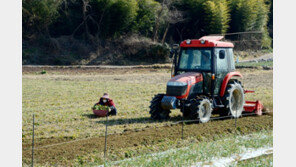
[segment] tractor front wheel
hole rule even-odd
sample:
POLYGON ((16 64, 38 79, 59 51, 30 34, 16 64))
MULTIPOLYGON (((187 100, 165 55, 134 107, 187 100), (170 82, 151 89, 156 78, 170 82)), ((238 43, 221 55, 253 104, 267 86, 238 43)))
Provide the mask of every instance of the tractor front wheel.
POLYGON ((205 123, 209 121, 211 117, 212 112, 212 108, 211 103, 209 99, 202 99, 199 103, 198 108, 198 112, 199 120, 201 123, 205 123))
POLYGON ((190 107, 186 108, 185 106, 183 113, 183 116, 192 119, 200 119, 198 120, 202 123, 205 123, 209 121, 211 117, 212 112, 212 108, 210 100, 206 98, 201 98, 203 99, 193 99, 189 102, 191 103, 190 107))
POLYGON ((164 95, 165 94, 158 94, 156 95, 155 95, 151 102, 150 107, 150 114, 152 119, 157 120, 167 119, 169 118, 170 110, 164 110, 161 106, 161 101, 164 95))
POLYGON ((241 116, 243 110, 244 102, 245 104, 244 95, 244 91, 240 83, 233 81, 235 82, 230 82, 228 85, 223 99, 224 99, 225 110, 223 111, 226 112, 228 116, 229 115, 234 116, 232 117, 237 118, 241 116))

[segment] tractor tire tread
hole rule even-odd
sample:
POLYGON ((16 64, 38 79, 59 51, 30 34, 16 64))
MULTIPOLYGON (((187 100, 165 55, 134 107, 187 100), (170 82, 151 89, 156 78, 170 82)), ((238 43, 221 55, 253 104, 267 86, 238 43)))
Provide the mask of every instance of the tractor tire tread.
POLYGON ((149 107, 150 109, 149 113, 150 113, 152 119, 156 120, 169 119, 170 110, 165 110, 161 108, 161 99, 163 98, 164 94, 158 94, 156 95, 155 95, 151 101, 151 103, 149 107))

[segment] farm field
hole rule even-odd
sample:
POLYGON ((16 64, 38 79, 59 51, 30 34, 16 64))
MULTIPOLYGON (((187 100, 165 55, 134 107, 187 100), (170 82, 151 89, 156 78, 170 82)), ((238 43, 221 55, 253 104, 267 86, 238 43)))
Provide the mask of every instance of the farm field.
MULTIPOLYGON (((115 103, 118 110, 118 115, 109 117, 108 128, 108 155, 109 160, 118 160, 152 152, 164 151, 170 148, 187 146, 190 142, 215 141, 228 135, 238 133, 242 135, 246 134, 272 130, 273 119, 272 114, 259 117, 243 117, 238 120, 238 130, 234 130, 234 121, 230 119, 224 120, 212 121, 206 124, 189 124, 185 126, 184 131, 185 140, 180 140, 181 125, 170 125, 182 119, 181 112, 176 110, 171 113, 171 119, 166 121, 158 122, 150 119, 149 110, 150 101, 155 94, 165 92, 166 83, 170 77, 170 70, 165 68, 109 69, 47 69, 45 74, 40 74, 41 70, 23 68, 22 88, 23 92, 22 134, 23 146, 23 165, 30 165, 31 155, 32 114, 35 113, 35 159, 36 165, 51 165, 74 166, 85 165, 93 163, 97 165, 103 162, 104 136, 106 123, 105 118, 98 118, 93 116, 91 108, 99 99, 104 92, 108 92, 115 103), (49 145, 76 140, 80 141, 46 147, 49 145)), ((272 86, 273 74, 271 70, 240 69, 244 77, 242 81, 246 89, 255 90, 256 94, 246 94, 246 100, 261 100, 268 111, 273 111, 272 93, 272 86)))
MULTIPOLYGON (((240 135, 231 134, 224 138, 213 141, 203 142, 189 142, 186 147, 172 149, 162 152, 152 154, 148 154, 120 161, 111 162, 104 164, 111 166, 179 166, 201 166, 205 165, 244 166, 272 166, 272 153, 268 151, 262 151, 264 155, 257 157, 244 160, 239 160, 244 158, 246 152, 254 152, 254 150, 271 150, 268 148, 271 148, 273 143, 273 138, 272 131, 261 131, 263 132, 252 133, 244 136, 240 135), (226 163, 229 157, 235 157, 234 162, 226 163)), ((193 141, 197 140, 194 138, 189 138, 193 141)))

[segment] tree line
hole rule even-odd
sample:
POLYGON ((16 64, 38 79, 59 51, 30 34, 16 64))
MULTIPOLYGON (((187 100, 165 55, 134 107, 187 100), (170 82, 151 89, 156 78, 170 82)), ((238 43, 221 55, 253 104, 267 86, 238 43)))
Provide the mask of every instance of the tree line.
POLYGON ((70 36, 76 39, 86 41, 94 41, 98 39, 102 41, 107 40, 115 40, 123 36, 128 36, 132 34, 136 34, 162 44, 178 42, 185 39, 191 38, 198 38, 204 35, 213 34, 222 34, 235 32, 256 31, 262 32, 260 42, 262 46, 267 48, 271 46, 272 32, 272 0, 22 0, 22 15, 23 19, 22 24, 24 41, 37 41, 41 38, 55 38, 63 36, 70 36))

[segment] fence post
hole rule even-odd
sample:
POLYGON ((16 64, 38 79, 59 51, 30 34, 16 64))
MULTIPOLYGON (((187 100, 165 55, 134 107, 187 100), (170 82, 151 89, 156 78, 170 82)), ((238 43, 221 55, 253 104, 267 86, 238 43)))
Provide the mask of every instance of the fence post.
POLYGON ((34 131, 35 117, 33 112, 33 127, 32 140, 32 158, 31 163, 32 161, 32 167, 34 166, 34 131))
POLYGON ((106 158, 107 154, 106 156, 107 152, 106 154, 107 148, 107 137, 108 131, 107 133, 108 129, 108 115, 107 113, 106 119, 106 123, 105 136, 105 141, 104 154, 104 158, 106 161, 106 158))
POLYGON ((237 129, 237 116, 235 119, 235 129, 237 129))
POLYGON ((182 141, 184 138, 184 122, 182 122, 182 141))
POLYGON ((236 111, 235 124, 235 133, 236 131, 235 135, 237 132, 237 113, 236 111))
MULTIPOLYGON (((183 114, 182 125, 182 131, 181 129, 182 136, 181 138, 183 141, 184 137, 184 124, 185 118, 183 114)), ((185 102, 183 102, 182 111, 184 114, 185 106, 185 102)))

